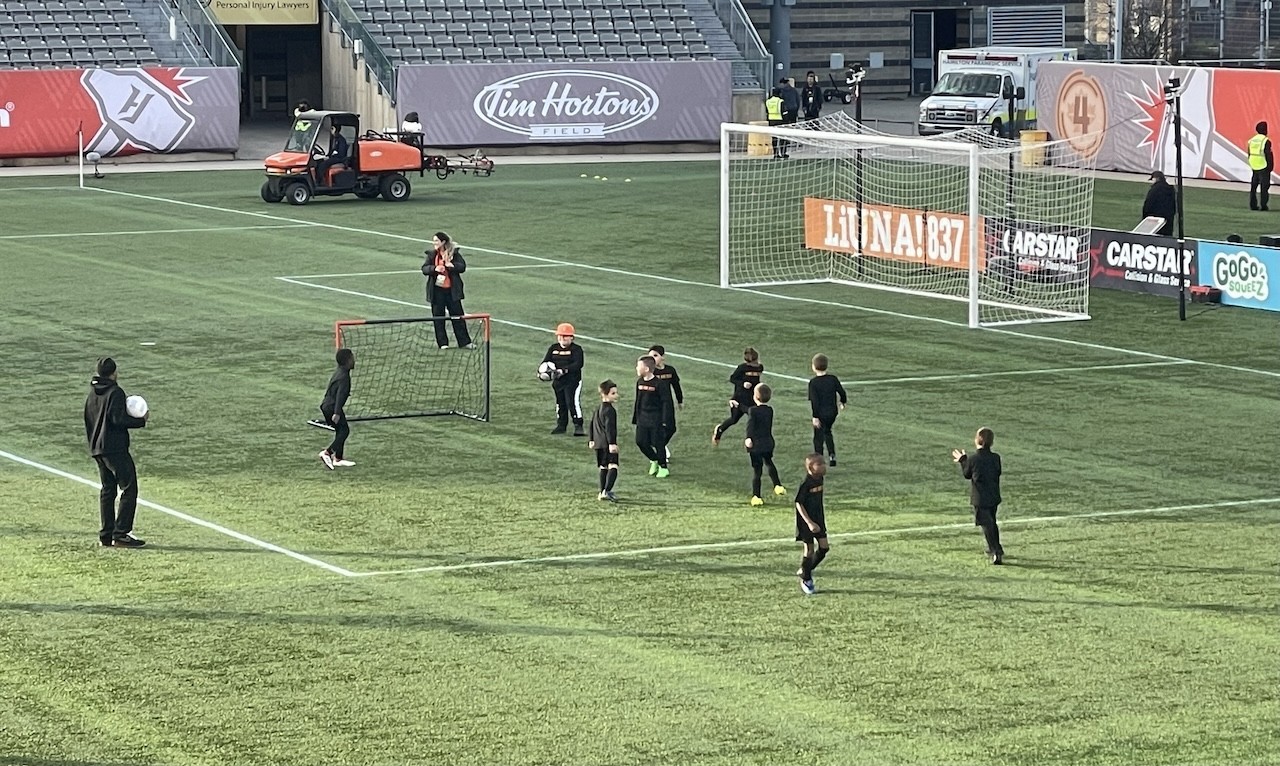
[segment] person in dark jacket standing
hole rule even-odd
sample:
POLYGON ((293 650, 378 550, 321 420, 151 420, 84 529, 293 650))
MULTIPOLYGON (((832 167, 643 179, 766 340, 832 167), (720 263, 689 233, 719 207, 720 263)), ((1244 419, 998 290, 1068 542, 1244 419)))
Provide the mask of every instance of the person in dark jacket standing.
POLYGON ((433 248, 424 252, 426 259, 422 267, 422 273, 427 277, 426 296, 434 321, 435 336, 439 349, 449 349, 448 337, 443 318, 447 315, 451 317, 458 347, 474 348, 465 319, 460 319, 465 314, 461 301, 465 298, 462 275, 466 270, 466 262, 457 246, 445 232, 436 232, 432 239, 433 248))
POLYGON ((806 74, 806 81, 804 86, 800 91, 800 97, 803 119, 807 121, 815 120, 819 118, 824 96, 823 90, 818 83, 816 73, 809 70, 806 74))
POLYGON ((117 384, 117 365, 111 357, 99 358, 84 408, 84 425, 90 453, 98 467, 100 479, 100 545, 106 547, 139 548, 146 542, 131 535, 135 519, 138 493, 136 467, 130 453, 130 429, 145 427, 150 417, 149 410, 144 417, 134 417, 128 414, 126 406, 127 393, 117 384), (119 496, 118 513, 116 506, 118 492, 119 496))
POLYGON ((1002 500, 1000 485, 1002 467, 1001 456, 992 450, 994 434, 991 428, 979 428, 975 436, 976 453, 968 456, 963 449, 952 450, 953 461, 959 464, 963 477, 971 482, 970 500, 974 510, 975 525, 982 528, 992 564, 1002 565, 1004 552, 1001 545, 997 523, 997 509, 1002 500))
POLYGON ((1176 190, 1168 182, 1163 172, 1158 170, 1151 173, 1150 178, 1152 182, 1143 204, 1142 213, 1143 218, 1154 216, 1163 218, 1165 222, 1156 233, 1163 236, 1172 236, 1177 212, 1176 190))
POLYGON ((319 456, 326 467, 332 470, 338 467, 350 467, 356 464, 344 458, 344 447, 350 431, 345 413, 345 405, 351 393, 351 372, 355 367, 355 353, 347 347, 337 350, 335 357, 337 366, 329 381, 320 408, 323 415, 323 422, 332 425, 335 435, 329 447, 320 452, 319 456))

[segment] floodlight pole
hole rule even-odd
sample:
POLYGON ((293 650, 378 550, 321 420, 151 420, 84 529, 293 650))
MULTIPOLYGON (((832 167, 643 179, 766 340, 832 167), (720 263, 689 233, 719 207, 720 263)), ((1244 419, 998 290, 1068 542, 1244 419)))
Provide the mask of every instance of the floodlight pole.
POLYGON ((1178 270, 1177 275, 1178 283, 1179 321, 1185 321, 1186 317, 1185 230, 1183 195, 1183 168, 1181 99, 1182 85, 1181 78, 1171 77, 1165 90, 1172 98, 1174 109, 1173 118, 1174 124, 1176 189, 1176 210, 1178 251, 1176 256, 1178 270))

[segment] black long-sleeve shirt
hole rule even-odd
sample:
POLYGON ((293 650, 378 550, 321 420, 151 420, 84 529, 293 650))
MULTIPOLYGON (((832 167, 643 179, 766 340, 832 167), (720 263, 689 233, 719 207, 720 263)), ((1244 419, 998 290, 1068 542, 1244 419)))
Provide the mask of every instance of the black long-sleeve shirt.
POLYGON ((667 383, 671 388, 675 403, 683 404, 683 394, 680 377, 674 366, 668 365, 664 365, 663 367, 654 369, 655 376, 667 383))
POLYGON ((735 385, 732 398, 745 407, 750 407, 753 401, 753 395, 754 389, 760 382, 764 369, 763 365, 757 362, 745 362, 738 365, 729 377, 729 381, 735 385))
POLYGON ((1157 216, 1163 218, 1166 222, 1157 233, 1167 236, 1173 233, 1177 210, 1176 191, 1166 180, 1158 180, 1151 185, 1145 198, 1142 213, 1142 217, 1157 216))
POLYGON ((351 391, 350 370, 340 365, 331 376, 321 406, 322 411, 337 414, 340 419, 345 419, 344 408, 351 391))
POLYGON ((96 457, 127 452, 130 445, 129 429, 146 427, 146 420, 128 415, 126 404, 126 394, 112 378, 95 376, 91 381, 91 389, 86 399, 84 411, 84 424, 90 455, 96 457))
POLYGON ((581 384, 584 364, 584 353, 582 347, 572 341, 568 347, 561 346, 558 342, 550 345, 542 361, 554 363, 557 369, 562 371, 561 375, 553 379, 552 384, 555 389, 574 388, 581 384))
POLYGON ((824 477, 807 474, 805 478, 798 489, 794 501, 796 505, 803 507, 811 519, 823 519, 824 483, 824 477))
POLYGON ((839 380, 836 376, 829 374, 814 376, 808 383, 808 398, 811 404, 812 417, 833 417, 838 414, 838 404, 847 404, 847 394, 839 380))
POLYGON ((1001 503, 1000 480, 1002 473, 1002 463, 1000 455, 987 448, 981 448, 973 453, 960 457, 959 464, 964 478, 971 481, 970 503, 976 508, 995 508, 1001 503))
POLYGON ((673 411, 670 386, 655 377, 638 378, 636 384, 636 393, 632 420, 633 424, 649 426, 663 426, 668 424, 667 415, 673 411))
POLYGON ((773 418, 773 411, 770 406, 762 404, 753 406, 748 412, 746 426, 746 438, 751 440, 750 452, 772 452, 776 446, 772 432, 773 418))
POLYGON ((593 415, 590 425, 589 438, 594 444, 596 449, 608 449, 610 445, 617 445, 617 410, 611 402, 603 402, 593 415))

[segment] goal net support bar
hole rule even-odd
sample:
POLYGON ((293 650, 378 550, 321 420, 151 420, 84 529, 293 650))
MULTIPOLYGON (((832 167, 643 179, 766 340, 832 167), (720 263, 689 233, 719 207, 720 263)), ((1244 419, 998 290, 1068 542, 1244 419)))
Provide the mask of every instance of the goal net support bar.
POLYGON ((969 130, 932 139, 879 134, 841 114, 807 123, 808 128, 722 124, 720 152, 720 286, 727 288, 812 283, 834 283, 967 303, 967 324, 972 327, 1088 319, 1088 238, 1092 209, 1093 165, 1061 142, 1039 145, 1037 154, 1016 143, 969 130), (1071 167, 1045 167, 1046 157, 1071 167))
POLYGON ((335 322, 335 348, 352 348, 357 366, 352 373, 352 390, 346 409, 348 420, 366 420, 443 415, 453 415, 483 421, 490 420, 491 386, 491 322, 489 314, 470 314, 458 317, 347 320, 335 322))

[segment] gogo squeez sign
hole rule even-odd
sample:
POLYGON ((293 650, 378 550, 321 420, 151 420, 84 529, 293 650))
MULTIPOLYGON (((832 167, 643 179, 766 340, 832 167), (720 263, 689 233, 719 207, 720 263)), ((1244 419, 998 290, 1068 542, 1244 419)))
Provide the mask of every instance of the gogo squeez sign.
POLYGON ((612 72, 561 69, 539 71, 514 75, 488 85, 481 89, 473 101, 473 110, 480 119, 496 128, 532 139, 549 140, 578 140, 596 138, 637 126, 656 115, 659 104, 658 95, 651 87, 636 79, 612 72))

